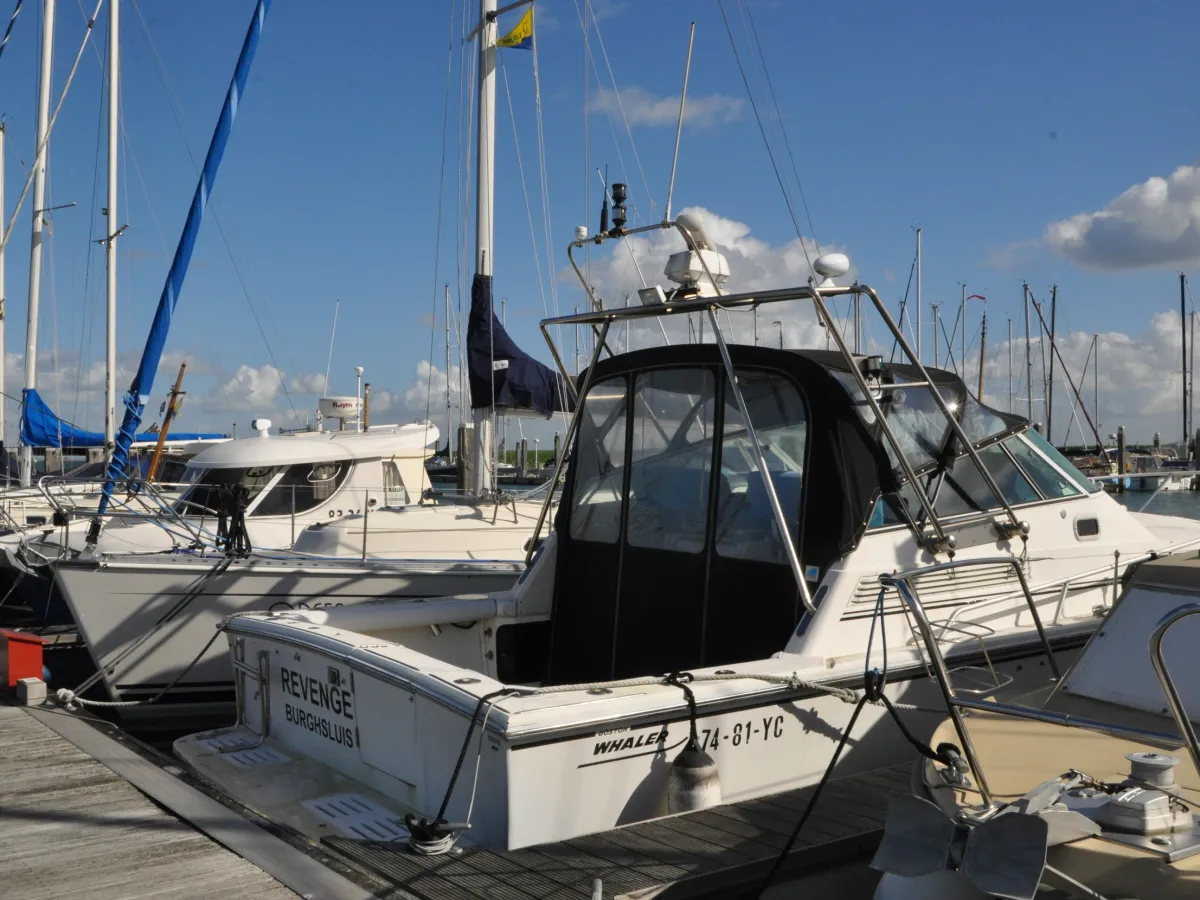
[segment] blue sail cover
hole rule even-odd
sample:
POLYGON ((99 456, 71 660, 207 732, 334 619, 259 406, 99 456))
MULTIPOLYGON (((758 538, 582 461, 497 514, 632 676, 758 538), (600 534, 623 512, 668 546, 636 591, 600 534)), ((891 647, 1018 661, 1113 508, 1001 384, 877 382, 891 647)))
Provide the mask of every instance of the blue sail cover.
MULTIPOLYGON (((61 448, 65 449, 103 447, 105 436, 101 433, 86 431, 58 417, 34 388, 23 391, 24 396, 20 429, 21 444, 33 447, 61 448)), ((219 439, 226 436, 218 433, 176 433, 167 434, 167 441, 175 443, 199 440, 219 439)), ((149 442, 158 440, 158 432, 146 432, 134 436, 134 442, 149 442)))
POLYGON ((517 346, 495 314, 492 296, 492 277, 476 273, 472 285, 467 337, 467 361, 472 409, 494 407, 500 411, 531 410, 548 417, 556 412, 568 412, 574 409, 570 394, 560 375, 549 367, 531 357, 517 346))
POLYGON ((108 467, 105 484, 98 508, 98 517, 106 511, 115 483, 126 469, 130 446, 134 442, 162 355, 171 320, 192 255, 203 215, 233 124, 259 40, 270 0, 259 0, 255 8, 215 130, 208 149, 203 168, 151 327, 137 372, 124 399, 125 414, 108 467))

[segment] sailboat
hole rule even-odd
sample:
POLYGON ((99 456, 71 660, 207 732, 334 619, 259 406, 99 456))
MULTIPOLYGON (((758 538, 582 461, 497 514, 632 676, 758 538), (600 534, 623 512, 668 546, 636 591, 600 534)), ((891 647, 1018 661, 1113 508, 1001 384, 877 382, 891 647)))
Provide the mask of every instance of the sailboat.
MULTIPOLYGON (((179 499, 175 512, 194 520, 196 507, 211 508, 199 495, 214 478, 252 484, 253 497, 239 512, 250 552, 230 555, 227 548, 193 550, 186 526, 162 546, 166 522, 97 525, 87 537, 88 548, 49 559, 54 581, 92 655, 110 701, 128 702, 121 714, 155 718, 174 714, 173 705, 195 703, 216 711, 232 709, 234 670, 225 654, 208 640, 226 616, 253 610, 341 606, 381 597, 421 598, 468 591, 485 592, 509 588, 524 571, 532 533, 544 510, 541 499, 508 495, 495 490, 492 420, 497 411, 546 417, 572 408, 572 388, 566 379, 522 351, 497 318, 492 303, 492 174, 494 131, 494 46, 480 75, 477 184, 477 251, 467 338, 475 436, 469 497, 443 498, 431 495, 425 472, 401 477, 401 487, 388 497, 386 465, 399 454, 373 452, 355 460, 350 445, 382 442, 383 429, 325 435, 328 445, 346 452, 345 466, 383 466, 380 480, 351 490, 343 484, 307 513, 326 520, 306 527, 291 516, 287 487, 312 475, 287 468, 330 461, 297 456, 316 446, 317 437, 303 434, 242 439, 201 454, 188 463, 194 486, 179 499), (253 538, 259 525, 292 535, 283 553, 262 551, 253 538), (172 696, 161 702, 141 704, 170 683, 172 696), (132 547, 134 529, 160 543, 132 547), (186 671, 180 667, 206 646, 210 645, 186 671), (290 460, 274 459, 286 446, 290 460)), ((420 457, 431 455, 439 444, 439 431, 431 422, 402 427, 424 436, 420 457)), ((165 334, 153 334, 146 351, 160 353, 165 334)), ((249 35, 235 77, 243 84, 249 35)), ((140 371, 130 398, 138 396, 145 381, 140 371)), ((129 429, 129 413, 118 440, 118 455, 129 429)), ((190 216, 184 238, 194 239, 196 224, 190 216)), ((167 286, 178 282, 173 269, 167 286)))

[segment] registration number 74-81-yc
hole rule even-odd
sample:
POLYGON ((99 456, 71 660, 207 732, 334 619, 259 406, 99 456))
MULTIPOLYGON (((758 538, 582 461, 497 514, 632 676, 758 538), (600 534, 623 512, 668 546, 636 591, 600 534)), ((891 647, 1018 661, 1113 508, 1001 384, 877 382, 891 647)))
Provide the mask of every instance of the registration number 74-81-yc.
POLYGON ((697 729, 702 751, 713 750, 723 748, 738 747, 758 742, 781 738, 783 734, 784 715, 770 715, 752 717, 731 726, 697 729))

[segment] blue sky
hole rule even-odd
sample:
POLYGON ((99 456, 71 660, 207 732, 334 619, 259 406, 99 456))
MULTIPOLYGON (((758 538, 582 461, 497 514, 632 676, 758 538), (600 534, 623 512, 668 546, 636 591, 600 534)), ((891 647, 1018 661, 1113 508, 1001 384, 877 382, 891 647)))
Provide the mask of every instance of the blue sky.
MULTIPOLYGON (((956 305, 960 281, 987 297, 993 338, 1002 339, 1007 316, 1019 317, 1022 279, 1042 298, 1059 284, 1059 332, 1079 332, 1064 352, 1080 368, 1092 331, 1106 332, 1102 420, 1176 435, 1171 368, 1179 369, 1176 327, 1165 314, 1178 309, 1177 273, 1200 258, 1200 240, 1187 227, 1191 181, 1171 182, 1166 204, 1153 191, 1119 215, 1083 223, 1081 240, 1047 239, 1049 225, 1104 209, 1125 190, 1195 163, 1200 134, 1194 97, 1198 63, 1184 50, 1138 52, 1129 32, 1162 35, 1194 32, 1200 12, 1187 5, 1050 4, 802 4, 748 0, 820 243, 848 251, 860 276, 895 304, 903 293, 913 255, 913 226, 924 228, 924 299, 956 305)), ((288 422, 273 366, 283 371, 301 416, 314 406, 313 378, 324 373, 335 297, 341 299, 331 390, 353 392, 353 365, 364 365, 386 421, 406 421, 424 412, 417 367, 431 357, 430 311, 441 308, 441 283, 457 285, 455 231, 474 228, 455 214, 460 4, 451 43, 450 5, 362 1, 344 6, 291 0, 274 4, 218 181, 176 318, 156 389, 161 395, 186 357, 190 398, 181 427, 226 429, 263 413, 288 422), (451 44, 450 122, 439 271, 434 266, 447 64, 451 44)), ((717 222, 742 223, 761 243, 757 260, 764 266, 796 236, 758 130, 716 2, 593 3, 652 198, 648 198, 616 110, 594 26, 589 43, 601 77, 590 77, 586 155, 582 28, 575 0, 539 0, 538 40, 554 258, 544 256, 530 53, 504 53, 544 276, 561 275, 574 225, 596 222, 600 196, 596 166, 625 181, 642 216, 665 199, 688 22, 698 27, 674 207, 702 206, 717 222)), ((124 0, 123 9, 123 145, 119 333, 123 391, 137 359, 195 183, 194 162, 202 158, 254 3, 244 0, 193 4, 124 0)), ((103 233, 103 11, 51 142, 49 204, 79 203, 53 214, 53 251, 47 254, 40 347, 46 397, 66 418, 99 429, 97 378, 103 338, 103 255, 91 240, 103 233)), ((517 341, 548 361, 536 323, 543 314, 503 81, 497 92, 496 288, 517 341)), ((6 173, 9 215, 34 149, 33 110, 40 3, 29 2, 0 65, 9 142, 6 173)), ((25 328, 29 217, 27 202, 7 252, 8 394, 17 395, 25 328)), ((54 84, 57 97, 84 32, 81 5, 59 0, 54 84)), ((745 5, 725 3, 762 115, 774 117, 745 28, 745 5)), ((558 301, 565 312, 582 299, 577 284, 558 278, 558 301)), ((989 356, 989 379, 999 383, 1008 352, 998 340, 989 356)), ((445 368, 439 317, 432 364, 445 368)))

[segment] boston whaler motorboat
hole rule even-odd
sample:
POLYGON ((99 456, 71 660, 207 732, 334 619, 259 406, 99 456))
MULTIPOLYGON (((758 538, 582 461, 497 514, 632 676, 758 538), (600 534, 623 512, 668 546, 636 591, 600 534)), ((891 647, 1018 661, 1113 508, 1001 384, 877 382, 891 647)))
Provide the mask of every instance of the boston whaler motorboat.
POLYGON ((1011 702, 965 696, 955 689, 921 599, 904 572, 892 577, 917 623, 950 714, 933 736, 942 760, 920 759, 914 781, 916 795, 892 797, 884 838, 871 865, 884 873, 875 900, 981 900, 988 897, 1070 900, 1188 900, 1200 894, 1200 751, 1193 723, 1200 719, 1195 645, 1200 625, 1200 560, 1191 555, 1150 562, 1141 566, 1091 642, 1063 677, 1011 702))
MULTIPOLYGON (((510 592, 419 601, 388 600, 312 611, 277 611, 233 617, 225 624, 238 686, 238 722, 233 728, 181 738, 175 751, 197 771, 264 814, 309 834, 408 836, 422 852, 448 848, 459 836, 477 847, 516 849, 713 803, 746 799, 812 783, 819 777, 854 708, 865 646, 890 657, 889 699, 918 705, 937 696, 895 590, 880 592, 878 573, 985 557, 988 564, 932 571, 919 583, 957 677, 986 692, 1028 690, 1050 671, 1035 658, 1052 647, 1063 662, 1088 638, 1129 567, 1155 554, 1200 545, 1200 523, 1130 513, 1095 488, 1022 420, 991 410, 969 395, 956 375, 922 367, 874 291, 865 286, 816 285, 741 294, 722 293, 712 273, 729 271, 696 220, 683 216, 657 227, 677 229, 687 246, 667 265, 680 287, 646 289, 648 304, 546 320, 544 334, 555 324, 596 328, 596 347, 565 442, 571 462, 551 534, 530 549, 530 566, 510 592), (717 313, 783 302, 812 304, 838 351, 794 351, 726 343, 717 313), (603 358, 612 325, 679 315, 703 315, 715 343, 644 349, 603 358), (852 354, 829 307, 834 299, 859 297, 873 306, 910 363, 852 354), (880 616, 893 622, 885 637, 872 631, 880 616)), ((842 772, 897 762, 905 750, 881 705, 866 706, 842 772)), ((849 262, 838 253, 815 263, 821 276, 845 275, 849 262)), ((936 721, 908 709, 911 729, 928 736, 936 721)), ((633 234, 618 227, 571 246, 633 234)))

